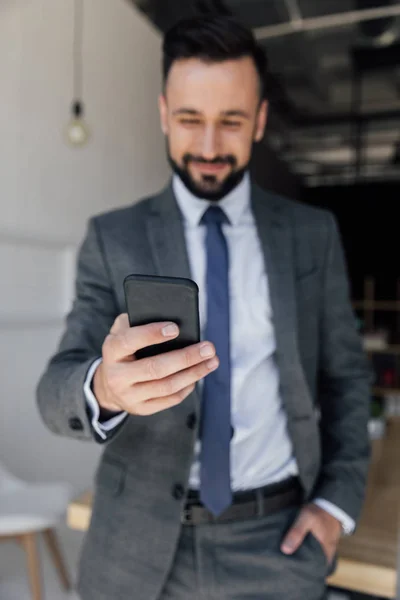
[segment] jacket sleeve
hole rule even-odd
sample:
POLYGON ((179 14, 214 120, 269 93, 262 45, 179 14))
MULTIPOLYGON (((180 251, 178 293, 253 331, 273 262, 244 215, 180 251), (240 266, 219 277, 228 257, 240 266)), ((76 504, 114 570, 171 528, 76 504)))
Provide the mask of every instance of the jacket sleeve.
POLYGON ((321 323, 320 358, 320 373, 318 394, 322 451, 322 467, 315 491, 315 496, 325 499, 340 508, 356 522, 359 517, 364 499, 370 456, 370 444, 368 430, 368 423, 370 412, 370 390, 372 372, 362 346, 350 298, 346 263, 337 224, 332 214, 328 213, 328 239, 325 257, 321 323))
POLYGON ((36 395, 39 410, 45 424, 54 433, 82 440, 93 440, 102 441, 93 430, 84 391, 84 385, 89 370, 94 361, 102 355, 102 345, 118 313, 117 303, 113 293, 108 270, 97 229, 96 218, 89 220, 86 235, 78 254, 75 288, 75 296, 72 308, 66 319, 65 328, 55 355, 51 358, 37 386, 36 395))

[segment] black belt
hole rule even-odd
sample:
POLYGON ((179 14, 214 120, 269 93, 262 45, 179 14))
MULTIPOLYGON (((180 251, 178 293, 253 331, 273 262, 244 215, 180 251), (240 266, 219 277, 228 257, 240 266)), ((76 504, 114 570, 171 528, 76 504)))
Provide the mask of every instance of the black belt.
POLYGON ((202 504, 199 498, 199 493, 195 490, 189 490, 187 497, 187 501, 181 516, 181 522, 185 525, 197 525, 242 520, 254 517, 261 517, 292 506, 297 506, 301 504, 303 500, 303 489, 298 477, 292 477, 283 481, 252 490, 240 491, 233 494, 233 500, 231 505, 220 515, 216 517, 202 504))

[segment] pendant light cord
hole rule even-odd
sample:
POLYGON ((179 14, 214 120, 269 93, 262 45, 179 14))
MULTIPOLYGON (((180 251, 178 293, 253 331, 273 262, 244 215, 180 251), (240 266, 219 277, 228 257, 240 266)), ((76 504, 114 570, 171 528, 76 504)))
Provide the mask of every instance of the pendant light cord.
POLYGON ((74 22, 73 45, 73 88, 74 102, 82 103, 83 84, 82 61, 82 51, 83 29, 83 0, 74 0, 74 22))

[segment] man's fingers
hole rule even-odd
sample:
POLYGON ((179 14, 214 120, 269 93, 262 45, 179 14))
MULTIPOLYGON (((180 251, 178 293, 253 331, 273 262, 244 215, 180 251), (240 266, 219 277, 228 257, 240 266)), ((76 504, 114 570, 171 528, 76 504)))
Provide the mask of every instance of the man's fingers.
MULTIPOLYGON (((216 357, 210 361, 204 361, 191 367, 178 372, 171 376, 164 379, 158 379, 141 383, 134 385, 134 392, 135 398, 139 401, 145 401, 149 398, 157 397, 158 398, 169 397, 194 384, 208 375, 219 366, 219 362, 216 357)), ((140 362, 138 361, 135 366, 140 362)))
POLYGON ((132 356, 139 350, 149 346, 162 343, 178 336, 179 330, 175 324, 169 322, 155 323, 134 327, 126 327, 128 316, 120 315, 115 322, 109 334, 106 338, 103 345, 103 358, 112 362, 122 361, 132 356))
POLYGON ((151 399, 145 402, 141 403, 135 407, 135 414, 143 416, 151 415, 162 411, 181 403, 194 389, 195 385, 190 385, 179 392, 175 394, 165 398, 161 398, 151 399))
MULTIPOLYGON (((183 349, 175 350, 155 356, 141 359, 135 362, 131 367, 132 377, 131 384, 158 381, 159 386, 163 386, 156 395, 156 397, 168 395, 193 382, 184 380, 182 385, 180 385, 181 381, 175 380, 171 377, 194 366, 209 360, 215 358, 215 349, 214 345, 207 342, 194 344, 183 349), (172 390, 168 388, 169 384, 174 385, 174 383, 179 385, 172 390)), ((202 377, 209 371, 203 367, 202 377)))
POLYGON ((286 554, 292 554, 299 548, 308 532, 311 530, 311 520, 312 518, 308 512, 303 509, 298 517, 296 521, 292 526, 286 535, 282 543, 281 548, 282 552, 286 554))

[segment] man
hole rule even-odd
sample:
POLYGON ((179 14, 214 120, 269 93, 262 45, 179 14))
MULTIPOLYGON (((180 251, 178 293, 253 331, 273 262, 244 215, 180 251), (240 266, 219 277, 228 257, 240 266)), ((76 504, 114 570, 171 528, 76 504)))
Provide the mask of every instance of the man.
POLYGON ((315 599, 324 597, 326 576, 332 571, 339 538, 354 531, 362 507, 368 463, 369 372, 353 319, 342 249, 336 224, 332 214, 265 192, 252 182, 247 172, 253 144, 262 140, 267 119, 268 95, 265 57, 249 31, 229 17, 211 17, 179 22, 164 38, 164 88, 158 104, 174 178, 164 191, 129 207, 92 218, 79 255, 75 301, 57 354, 52 358, 38 388, 38 404, 46 425, 58 434, 105 443, 105 450, 97 472, 92 520, 81 558, 79 589, 83 600, 248 599, 315 599), (201 343, 150 359, 135 359, 137 350, 170 339, 179 333, 173 323, 157 323, 130 329, 125 311, 123 280, 130 272, 194 278, 200 288, 201 343))

